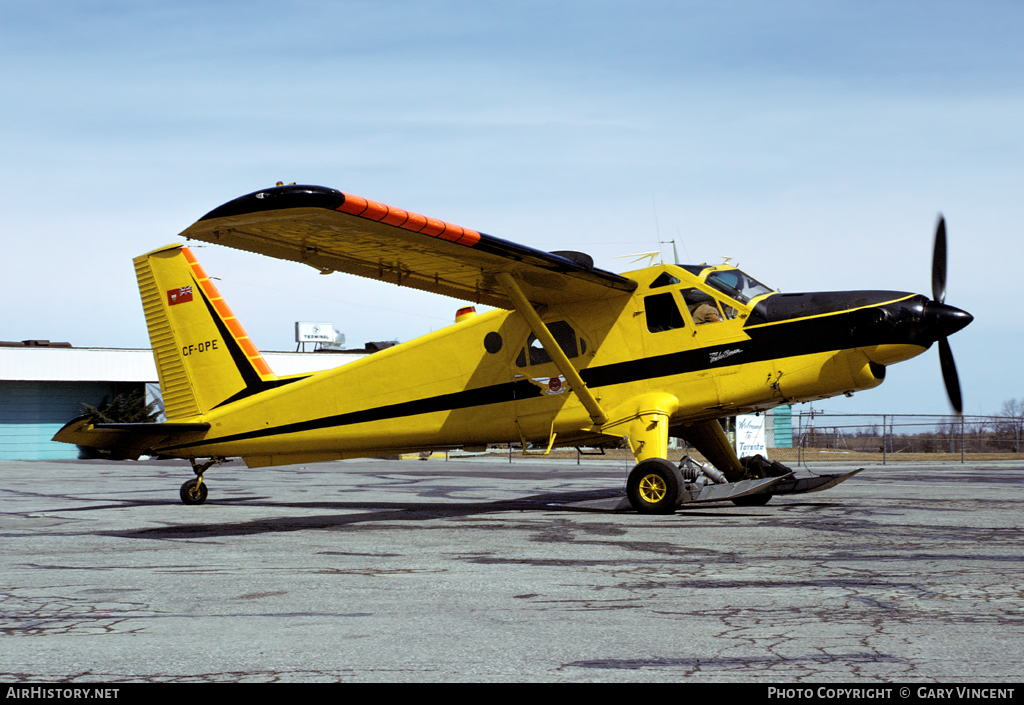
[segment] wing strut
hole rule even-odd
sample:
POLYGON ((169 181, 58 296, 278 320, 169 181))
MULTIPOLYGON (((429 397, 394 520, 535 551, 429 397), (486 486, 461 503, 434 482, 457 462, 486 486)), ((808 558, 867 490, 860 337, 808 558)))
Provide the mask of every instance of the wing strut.
POLYGON ((519 313, 524 316, 534 335, 549 355, 559 371, 566 379, 571 389, 575 392, 596 425, 601 426, 607 423, 608 418, 593 394, 586 386, 582 379, 520 288, 513 277, 507 272, 496 273, 496 279, 519 313))

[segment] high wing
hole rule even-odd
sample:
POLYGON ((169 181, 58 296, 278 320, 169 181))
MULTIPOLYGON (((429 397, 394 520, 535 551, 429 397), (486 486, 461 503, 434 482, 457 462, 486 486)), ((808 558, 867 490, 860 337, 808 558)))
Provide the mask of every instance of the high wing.
POLYGON ((292 185, 266 189, 243 196, 216 208, 183 232, 180 236, 310 265, 324 273, 339 271, 505 309, 516 308, 496 279, 497 274, 507 273, 514 277, 525 295, 534 305, 610 298, 636 289, 636 281, 594 267, 583 258, 540 251, 452 224, 320 186, 292 185))

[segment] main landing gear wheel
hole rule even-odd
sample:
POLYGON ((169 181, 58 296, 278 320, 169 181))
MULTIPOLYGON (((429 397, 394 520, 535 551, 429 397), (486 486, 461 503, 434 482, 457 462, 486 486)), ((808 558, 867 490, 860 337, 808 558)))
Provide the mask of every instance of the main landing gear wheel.
POLYGON ((651 458, 641 462, 631 471, 627 481, 627 496, 633 508, 640 513, 653 514, 671 514, 681 503, 680 491, 683 486, 682 474, 674 464, 667 460, 659 458, 651 458))
POLYGON ((206 501, 208 492, 207 485, 201 481, 198 477, 187 481, 180 487, 180 497, 182 502, 187 505, 203 504, 206 501))

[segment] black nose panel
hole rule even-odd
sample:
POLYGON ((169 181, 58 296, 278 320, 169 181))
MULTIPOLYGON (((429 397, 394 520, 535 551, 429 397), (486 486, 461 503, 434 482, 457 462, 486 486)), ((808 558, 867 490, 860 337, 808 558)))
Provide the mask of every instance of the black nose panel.
POLYGON ((757 304, 751 313, 746 325, 750 326, 842 312, 885 303, 912 296, 909 292, 868 290, 863 291, 814 292, 810 293, 778 294, 768 297, 757 304))

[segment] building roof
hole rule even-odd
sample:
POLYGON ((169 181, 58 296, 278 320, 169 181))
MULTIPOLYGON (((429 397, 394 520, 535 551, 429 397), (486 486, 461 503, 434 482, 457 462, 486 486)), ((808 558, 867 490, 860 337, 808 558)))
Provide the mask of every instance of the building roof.
MULTIPOLYGON (((146 349, 83 348, 31 346, 0 346, 0 381, 98 381, 121 382, 158 382, 158 377, 152 350, 146 349)), ((331 369, 366 356, 362 354, 342 354, 275 352, 264 352, 263 356, 273 371, 280 376, 331 369)))

